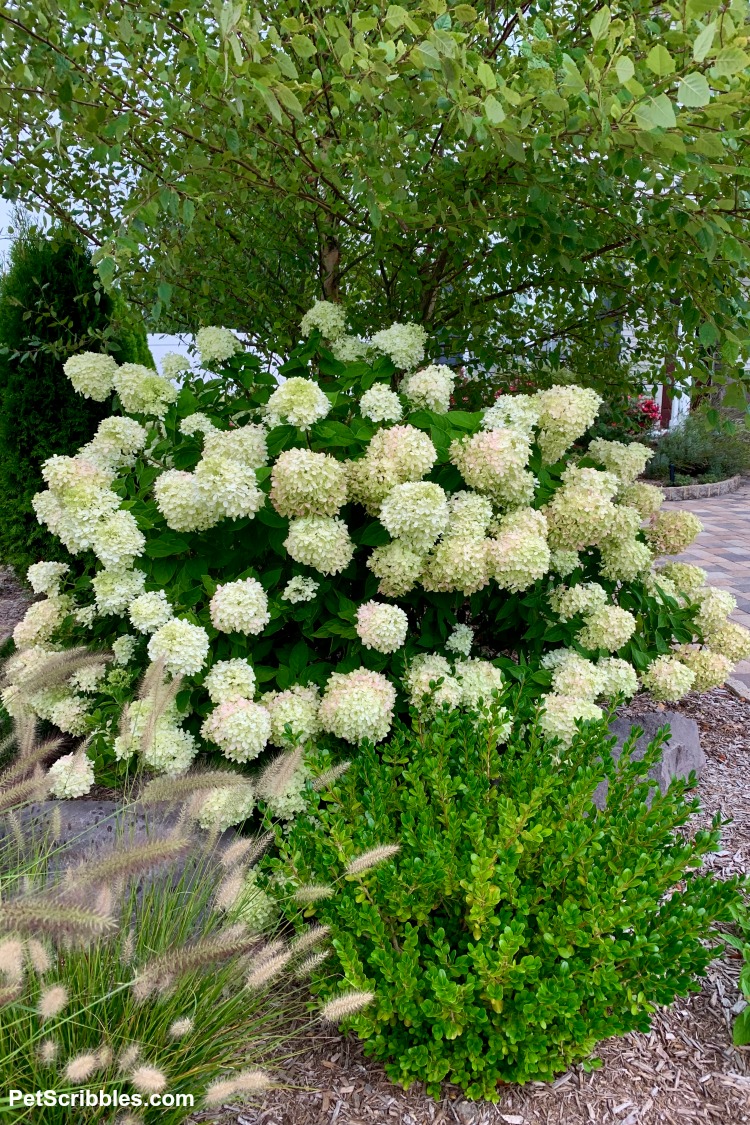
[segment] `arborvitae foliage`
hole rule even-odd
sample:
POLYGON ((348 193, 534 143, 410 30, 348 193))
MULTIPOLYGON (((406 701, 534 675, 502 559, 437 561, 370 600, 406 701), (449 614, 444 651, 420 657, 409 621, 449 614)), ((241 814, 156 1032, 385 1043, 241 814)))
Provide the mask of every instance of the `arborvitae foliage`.
POLYGON ((38 523, 30 503, 34 493, 42 489, 41 463, 53 454, 72 454, 91 437, 99 421, 110 412, 110 404, 93 402, 76 394, 62 369, 67 357, 83 350, 111 352, 119 362, 138 362, 153 366, 144 329, 133 321, 123 301, 102 291, 88 254, 78 241, 60 231, 44 234, 31 230, 22 232, 13 246, 7 271, 0 281, 0 562, 22 569, 41 558, 56 559, 65 555, 58 542, 38 523))

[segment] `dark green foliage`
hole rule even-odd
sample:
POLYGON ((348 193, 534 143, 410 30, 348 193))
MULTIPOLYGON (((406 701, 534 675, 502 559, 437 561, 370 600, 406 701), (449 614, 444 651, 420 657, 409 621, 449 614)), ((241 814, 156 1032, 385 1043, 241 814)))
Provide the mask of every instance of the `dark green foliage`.
POLYGON ((612 764, 605 724, 589 724, 561 757, 540 739, 531 701, 519 693, 509 701, 518 733, 499 751, 487 727, 449 713, 413 732, 401 725, 385 748, 364 749, 343 779, 294 824, 274 865, 290 889, 302 883, 338 883, 335 894, 307 909, 330 926, 340 968, 351 987, 374 991, 376 1000, 349 1021, 369 1053, 384 1061, 390 1078, 406 1085, 420 1079, 437 1096, 443 1080, 460 1086, 469 1097, 497 1099, 497 1082, 549 1080, 573 1062, 585 1059, 605 1037, 648 1028, 653 1009, 691 991, 712 958, 712 923, 728 917, 737 897, 737 882, 696 875, 702 855, 717 848, 718 828, 687 838, 679 832, 698 805, 686 797, 687 783, 678 780, 664 797, 642 778, 660 751, 655 743, 642 763, 630 762, 630 744, 624 749, 619 770, 612 764), (401 843, 400 854, 358 877, 343 874, 350 859, 380 844, 401 843), (603 778, 609 778, 609 804, 603 813, 592 806, 592 794, 603 778))
POLYGON ((119 362, 140 362, 153 366, 143 328, 133 321, 122 299, 103 292, 87 253, 79 243, 59 232, 45 235, 32 231, 22 233, 13 246, 8 270, 0 282, 0 562, 21 570, 41 558, 70 560, 56 539, 38 524, 31 505, 32 496, 43 487, 40 464, 53 454, 73 454, 91 437, 100 420, 111 412, 107 403, 96 403, 76 395, 62 369, 68 356, 84 350, 111 352, 119 362))
POLYGON ((669 464, 674 464, 677 474, 690 479, 678 483, 720 481, 750 469, 750 440, 739 433, 712 428, 702 413, 690 414, 678 427, 662 436, 657 443, 655 455, 647 467, 646 473, 651 479, 667 480, 669 476, 669 464))

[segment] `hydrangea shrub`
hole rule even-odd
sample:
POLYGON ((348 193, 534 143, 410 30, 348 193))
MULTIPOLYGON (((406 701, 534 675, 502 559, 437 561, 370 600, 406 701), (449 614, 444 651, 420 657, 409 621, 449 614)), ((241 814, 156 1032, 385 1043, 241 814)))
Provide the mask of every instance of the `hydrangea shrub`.
MULTIPOLYGON (((570 385, 501 397, 485 412, 450 410, 455 373, 444 364, 424 365, 425 330, 398 323, 366 340, 346 336, 343 310, 319 301, 304 318, 305 340, 277 372, 268 371, 228 330, 212 326, 197 333, 202 372, 190 371, 179 357, 165 362, 166 374, 92 355, 69 360, 66 369, 77 392, 99 400, 114 390, 119 410, 74 457, 53 457, 43 465, 47 488, 34 498, 37 517, 89 566, 74 582, 61 564, 40 562, 28 574, 39 600, 19 625, 3 698, 9 712, 32 712, 74 734, 92 733, 95 756, 104 765, 137 761, 149 735, 148 768, 177 775, 202 751, 251 769, 274 748, 287 751, 329 735, 354 745, 386 739, 395 715, 411 706, 428 713, 440 706, 473 710, 511 678, 531 677, 544 696, 546 732, 566 742, 581 718, 600 718, 602 699, 631 695, 642 686, 666 701, 722 681, 732 664, 750 652, 747 632, 727 621, 733 599, 705 586, 705 574, 680 563, 656 567, 657 557, 684 551, 701 527, 690 513, 662 512, 660 490, 638 481, 650 453, 641 445, 594 440, 583 457, 572 446, 594 422, 602 401, 593 390, 570 385), (45 686, 42 670, 51 653, 77 645, 110 652, 97 677, 45 686), (181 677, 166 704, 149 717, 150 700, 137 698, 137 680, 153 664, 169 682, 181 677)), ((288 785, 303 784, 305 767, 299 754, 288 785)))

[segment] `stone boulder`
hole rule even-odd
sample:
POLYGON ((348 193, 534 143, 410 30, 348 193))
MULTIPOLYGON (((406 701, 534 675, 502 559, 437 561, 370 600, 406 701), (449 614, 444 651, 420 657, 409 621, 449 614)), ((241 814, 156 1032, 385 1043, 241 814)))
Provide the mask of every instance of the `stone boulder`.
MULTIPOLYGON (((687 778, 693 770, 699 777, 706 760, 700 741, 699 727, 695 721, 680 713, 671 711, 649 712, 630 715, 627 711, 613 719, 609 730, 618 740, 612 749, 613 759, 618 762, 625 741, 629 738, 633 727, 643 728, 644 733, 639 737, 633 752, 633 761, 642 759, 649 745, 666 724, 670 727, 670 737, 662 747, 661 758, 653 768, 648 771, 648 776, 657 782, 661 792, 665 793, 674 777, 687 778)), ((604 781, 598 786, 593 799, 597 807, 601 809, 605 807, 608 782, 604 781)))

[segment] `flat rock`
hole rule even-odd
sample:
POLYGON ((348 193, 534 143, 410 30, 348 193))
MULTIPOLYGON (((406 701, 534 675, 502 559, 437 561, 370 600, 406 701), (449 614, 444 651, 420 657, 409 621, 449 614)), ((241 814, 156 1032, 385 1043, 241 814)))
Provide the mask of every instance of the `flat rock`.
MULTIPOLYGON (((658 785, 661 792, 665 793, 674 777, 687 778, 693 770, 699 777, 707 759, 701 747, 699 729, 696 721, 680 713, 672 711, 638 713, 631 716, 626 712, 616 717, 610 725, 610 731, 618 740, 612 751, 613 759, 618 762, 625 741, 629 738, 633 727, 640 727, 644 733, 639 737, 633 752, 633 761, 642 759, 649 745, 665 725, 670 727, 670 737, 662 748, 661 758, 648 774, 658 785)), ((605 807, 608 784, 605 779, 598 787, 592 800, 600 810, 605 807)))

